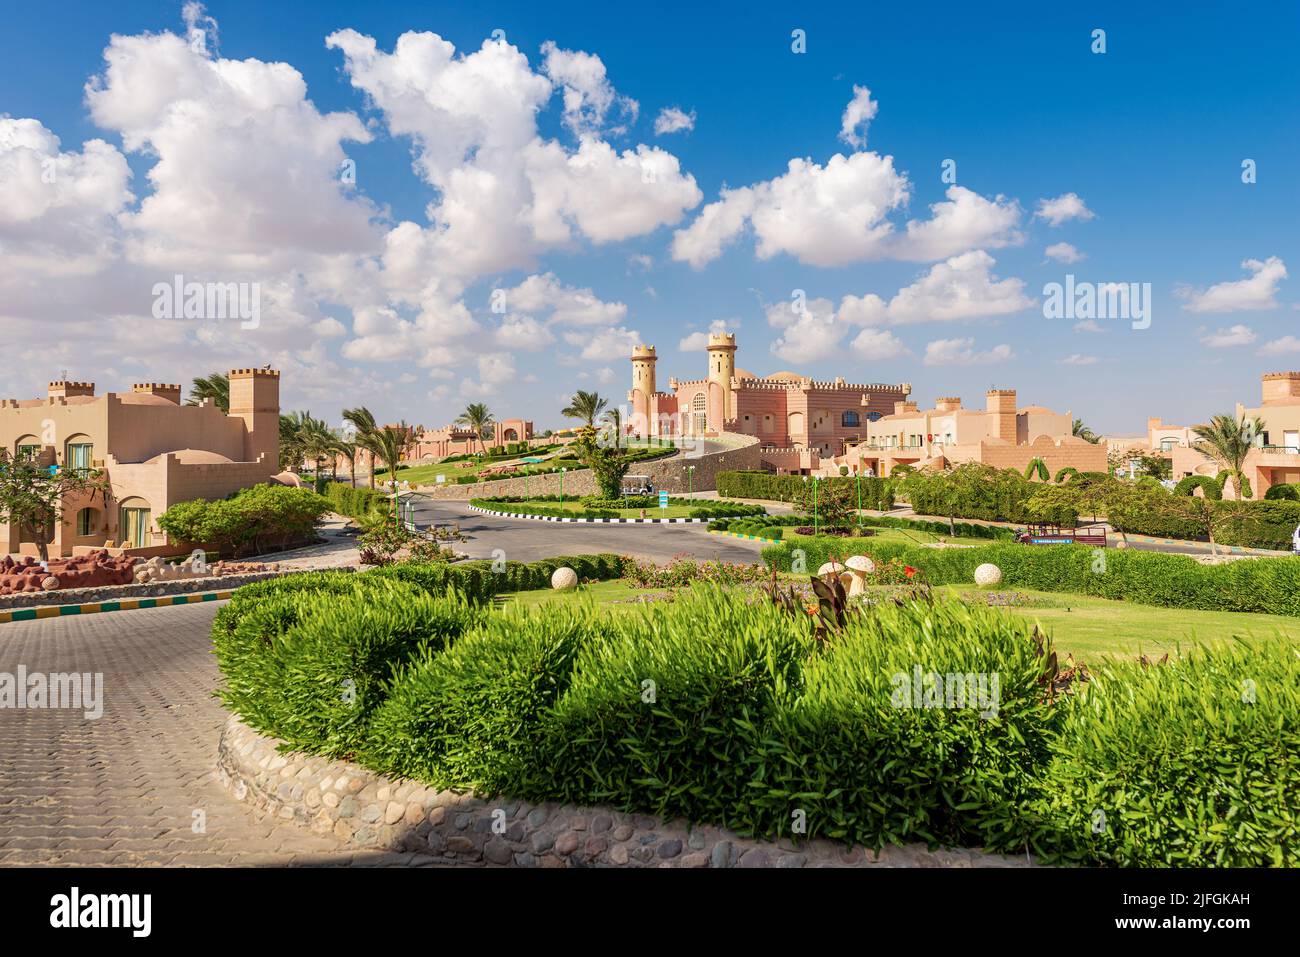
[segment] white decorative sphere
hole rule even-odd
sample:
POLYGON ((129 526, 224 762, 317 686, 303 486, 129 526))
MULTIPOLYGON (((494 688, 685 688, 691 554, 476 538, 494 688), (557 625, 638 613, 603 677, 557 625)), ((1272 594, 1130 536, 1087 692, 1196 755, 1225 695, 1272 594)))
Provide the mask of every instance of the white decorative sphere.
POLYGON ((999 567, 991 563, 983 563, 977 567, 974 573, 974 580, 977 585, 983 587, 995 586, 1001 583, 1002 579, 1002 572, 999 567))
POLYGON ((577 574, 572 568, 566 567, 560 567, 555 570, 552 576, 551 581, 552 588, 558 590, 568 590, 574 588, 578 585, 579 581, 577 574))

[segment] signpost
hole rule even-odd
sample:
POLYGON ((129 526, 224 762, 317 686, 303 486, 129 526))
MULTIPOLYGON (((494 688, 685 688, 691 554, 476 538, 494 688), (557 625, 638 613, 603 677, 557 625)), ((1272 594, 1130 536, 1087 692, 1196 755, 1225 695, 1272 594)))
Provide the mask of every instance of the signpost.
POLYGON ((666 510, 669 505, 669 494, 667 490, 660 489, 658 493, 659 506, 662 510, 666 510))

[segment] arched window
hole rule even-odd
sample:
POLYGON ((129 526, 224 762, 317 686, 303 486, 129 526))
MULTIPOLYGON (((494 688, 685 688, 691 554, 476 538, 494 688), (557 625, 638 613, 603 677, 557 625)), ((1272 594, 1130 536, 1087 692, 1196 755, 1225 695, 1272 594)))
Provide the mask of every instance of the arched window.
POLYGON ((36 459, 40 454, 42 447, 40 439, 33 435, 25 435, 17 440, 14 451, 16 460, 20 461, 36 459))
POLYGON ((79 434, 69 438, 65 444, 64 465, 70 469, 83 470, 88 470, 92 467, 93 455, 93 445, 89 435, 79 434))
POLYGON ((76 517, 76 535, 83 538, 95 535, 99 524, 99 512, 93 508, 87 507, 79 510, 76 517))
POLYGON ((851 410, 847 410, 842 413, 841 420, 841 427, 854 428, 859 427, 860 423, 860 418, 858 412, 851 410))
POLYGON ((147 502, 140 498, 131 498, 122 502, 119 513, 119 535, 125 547, 143 547, 151 544, 150 532, 151 512, 147 502))
POLYGON ((878 411, 873 411, 868 413, 867 417, 869 421, 874 422, 880 420, 882 417, 882 413, 878 411))

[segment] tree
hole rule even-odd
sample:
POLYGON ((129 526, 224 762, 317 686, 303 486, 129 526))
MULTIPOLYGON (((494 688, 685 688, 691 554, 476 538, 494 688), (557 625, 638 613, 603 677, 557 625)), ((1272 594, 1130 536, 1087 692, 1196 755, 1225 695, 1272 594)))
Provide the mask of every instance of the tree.
POLYGON ((567 417, 582 420, 587 428, 594 429, 596 420, 607 407, 607 401, 594 392, 588 392, 580 390, 574 394, 569 405, 562 410, 561 414, 567 417))
POLYGON ((377 430, 373 435, 380 455, 388 467, 390 483, 396 484, 397 467, 414 441, 411 427, 403 421, 396 425, 387 425, 377 430))
POLYGON ((48 546, 62 517, 65 501, 70 495, 88 495, 92 502, 96 494, 107 496, 108 485, 102 471, 65 468, 56 469, 28 460, 12 461, 7 451, 0 448, 0 521, 30 531, 33 535, 41 561, 49 561, 48 546))
POLYGON ((355 468, 357 455, 361 448, 356 442, 350 442, 344 439, 339 439, 337 446, 337 452, 348 459, 350 468, 350 483, 353 488, 356 488, 355 468))
POLYGON ((309 413, 298 411, 281 414, 279 418, 280 446, 280 466, 295 473, 301 470, 303 462, 307 457, 304 441, 305 434, 303 428, 306 419, 310 419, 309 413))
POLYGON ((481 450, 486 454, 486 448, 483 442, 485 436, 489 434, 494 423, 494 416, 484 403, 470 403, 455 421, 456 424, 465 425, 472 429, 479 441, 481 450))
POLYGON ((228 375, 215 372, 207 376, 193 378, 190 396, 186 404, 190 406, 200 405, 205 399, 212 399, 215 406, 224 412, 229 412, 229 394, 230 390, 228 375))
POLYGON ((358 446, 369 453, 369 488, 375 488, 375 460, 378 453, 378 445, 375 439, 378 428, 376 421, 372 413, 365 407, 360 407, 353 409, 344 409, 343 414, 343 420, 355 427, 355 441, 358 446))
POLYGON ((1082 420, 1075 418, 1072 423, 1072 435, 1080 438, 1092 444, 1098 444, 1101 438, 1085 425, 1082 420))
POLYGON ((610 500, 622 497, 622 481, 631 466, 632 456, 628 453, 602 446, 597 440, 595 426, 584 426, 579 432, 579 436, 572 446, 580 463, 593 470, 602 498, 610 500))
POLYGON ((826 526, 846 526, 850 524, 850 517, 856 517, 856 495, 852 483, 810 478, 797 488, 791 500, 797 510, 811 518, 815 515, 820 524, 826 526))
POLYGON ((1035 457, 1029 461, 1024 472, 1024 478, 1032 480, 1035 476, 1040 480, 1044 482, 1049 481, 1050 473, 1044 461, 1040 457, 1035 457))
POLYGON ((1243 415, 1240 421, 1230 414, 1220 414, 1212 417, 1210 424, 1194 426, 1193 431, 1200 440, 1195 446, 1203 455, 1219 464, 1234 480, 1235 497, 1240 498, 1251 498, 1249 483, 1243 469, 1245 460, 1255 445, 1255 437, 1263 432, 1265 425, 1258 417, 1249 420, 1243 415))
POLYGON ((622 427, 622 421, 621 410, 618 408, 611 408, 604 412, 603 420, 607 423, 613 435, 614 447, 616 450, 620 448, 620 439, 622 427))

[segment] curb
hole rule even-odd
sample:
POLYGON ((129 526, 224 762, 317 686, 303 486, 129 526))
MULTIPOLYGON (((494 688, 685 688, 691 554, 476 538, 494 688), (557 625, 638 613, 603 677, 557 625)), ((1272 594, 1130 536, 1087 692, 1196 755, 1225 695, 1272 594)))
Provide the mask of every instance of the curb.
POLYGON ((233 594, 233 589, 213 592, 187 593, 150 598, 124 599, 90 603, 57 605, 0 611, 0 624, 14 622, 160 607, 229 599, 233 594))
MULTIPOLYGON (((491 516, 537 521, 571 523, 602 524, 706 524, 714 520, 713 518, 628 518, 595 518, 547 516, 502 512, 469 505, 468 508, 472 511, 491 516)), ((729 516, 716 516, 716 518, 725 518, 729 516)))
POLYGON ((708 529, 709 534, 736 538, 744 540, 756 541, 768 545, 779 545, 783 543, 779 540, 768 539, 759 536, 720 530, 708 529))

